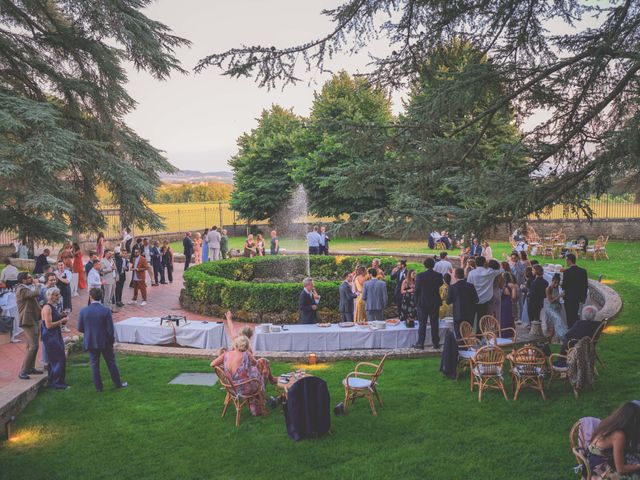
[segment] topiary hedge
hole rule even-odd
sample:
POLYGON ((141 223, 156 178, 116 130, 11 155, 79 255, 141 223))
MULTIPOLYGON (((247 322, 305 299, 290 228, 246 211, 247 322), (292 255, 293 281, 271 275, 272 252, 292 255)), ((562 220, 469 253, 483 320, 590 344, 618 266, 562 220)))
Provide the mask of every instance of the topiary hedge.
MULTIPOLYGON (((263 257, 232 259, 206 263, 191 267, 184 273, 184 289, 181 295, 181 303, 185 308, 208 314, 220 316, 228 309, 236 311, 236 317, 242 320, 256 322, 269 321, 291 323, 297 322, 299 294, 302 288, 302 281, 264 282, 263 279, 284 279, 294 277, 303 277, 306 271, 307 256, 268 256, 263 257)), ((374 258, 381 258, 381 268, 385 271, 390 303, 396 283, 389 276, 396 262, 390 257, 356 256, 309 256, 311 277, 321 279, 314 282, 316 289, 321 297, 318 313, 323 320, 338 321, 339 294, 338 290, 343 272, 354 270, 357 264, 368 267, 374 258)))

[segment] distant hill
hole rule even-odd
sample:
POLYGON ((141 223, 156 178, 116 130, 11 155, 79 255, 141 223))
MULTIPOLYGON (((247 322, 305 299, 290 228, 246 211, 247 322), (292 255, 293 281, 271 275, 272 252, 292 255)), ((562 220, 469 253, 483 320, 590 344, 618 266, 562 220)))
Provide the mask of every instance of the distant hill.
POLYGON ((181 170, 173 174, 162 174, 160 177, 162 182, 167 183, 191 183, 214 182, 219 182, 233 184, 233 173, 225 171, 209 172, 203 172, 191 170, 181 170))

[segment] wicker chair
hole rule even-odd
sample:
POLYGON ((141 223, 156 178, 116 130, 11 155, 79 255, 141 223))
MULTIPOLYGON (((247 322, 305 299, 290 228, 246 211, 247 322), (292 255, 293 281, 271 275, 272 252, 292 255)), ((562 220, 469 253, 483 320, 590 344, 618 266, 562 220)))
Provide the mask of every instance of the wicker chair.
POLYGON ((480 318, 479 323, 480 331, 484 334, 490 333, 494 336, 496 344, 499 346, 509 345, 515 343, 517 340, 517 333, 515 328, 510 327, 504 328, 500 328, 500 324, 496 318, 490 315, 486 315, 480 318), (513 332, 513 336, 510 338, 502 338, 502 333, 507 331, 513 332))
POLYGON ((471 371, 471 359, 475 354, 476 350, 483 344, 489 344, 495 337, 494 333, 475 334, 473 331, 473 326, 468 322, 462 321, 459 328, 460 337, 458 340, 458 362, 456 376, 458 379, 460 372, 469 369, 470 375, 470 388, 473 392, 473 375, 471 371))
POLYGON ((609 258, 606 251, 607 243, 608 245, 609 236, 603 236, 600 245, 596 247, 595 256, 597 258, 603 258, 608 260, 609 258))
POLYGON ((488 345, 481 347, 471 359, 471 363, 473 379, 474 384, 477 384, 479 389, 478 396, 478 400, 482 401, 482 394, 485 389, 491 388, 501 390, 506 401, 508 398, 504 386, 504 380, 503 375, 505 355, 504 351, 500 347, 493 345, 488 345))
POLYGON ((589 480, 593 479, 587 456, 588 447, 591 440, 590 436, 587 434, 587 430, 593 432, 601 420, 594 417, 583 417, 574 424, 570 430, 569 437, 570 446, 582 473, 582 479, 589 480))
POLYGON ((514 400, 516 400, 520 391, 523 387, 528 387, 540 392, 544 400, 546 400, 544 389, 545 368, 546 364, 546 357, 543 351, 538 348, 531 345, 525 345, 507 356, 511 364, 511 373, 514 392, 514 400))
POLYGON ((260 384, 259 379, 253 378, 241 382, 235 383, 231 381, 222 368, 215 366, 215 371, 219 379, 220 383, 226 391, 226 396, 224 401, 224 405, 221 417, 225 417, 229 404, 232 402, 236 410, 236 428, 240 425, 241 412, 244 405, 249 407, 249 403, 254 400, 260 402, 262 406, 262 411, 266 413, 266 409, 263 391, 259 388, 260 384), (256 393, 249 395, 245 395, 240 392, 242 386, 254 382, 256 383, 256 393))
MULTIPOLYGON (((610 322, 608 318, 604 318, 601 322, 597 329, 591 337, 591 341, 594 347, 596 360, 602 369, 605 365, 598 352, 597 346, 602 333, 607 326, 608 326, 610 322)), ((577 343, 577 339, 573 339, 568 342, 568 347, 571 348, 577 343)), ((596 369, 596 374, 598 373, 596 369)))
POLYGON ((348 411, 349 404, 354 402, 358 397, 365 397, 368 399, 371 411, 374 416, 377 416, 374 401, 374 395, 378 402, 379 406, 383 406, 377 388, 379 378, 383 372, 384 364, 388 354, 385 355, 378 365, 370 362, 359 362, 352 373, 351 371, 343 381, 345 392, 344 409, 345 415, 348 411), (365 372, 361 371, 361 367, 369 367, 375 370, 372 372, 365 372))

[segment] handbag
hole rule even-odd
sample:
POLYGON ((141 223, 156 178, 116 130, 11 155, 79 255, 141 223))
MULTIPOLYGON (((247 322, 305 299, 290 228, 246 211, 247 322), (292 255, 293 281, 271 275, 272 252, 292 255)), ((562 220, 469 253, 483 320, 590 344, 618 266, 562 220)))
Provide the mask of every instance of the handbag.
POLYGON ((13 329, 13 321, 14 321, 13 317, 8 316, 4 315, 0 315, 0 333, 11 332, 13 329))

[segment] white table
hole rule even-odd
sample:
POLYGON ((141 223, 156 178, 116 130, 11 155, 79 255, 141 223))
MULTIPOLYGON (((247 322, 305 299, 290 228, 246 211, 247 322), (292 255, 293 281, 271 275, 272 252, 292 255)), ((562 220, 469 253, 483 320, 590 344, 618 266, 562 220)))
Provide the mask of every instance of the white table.
POLYGON ((1 296, 0 297, 0 309, 2 309, 2 314, 13 318, 13 328, 11 336, 11 342, 17 342, 17 336, 24 330, 19 327, 19 321, 18 312, 15 293, 9 292, 1 296))
MULTIPOLYGON (((394 326, 387 324, 387 329, 373 330, 366 326, 356 326, 342 329, 338 324, 333 324, 329 327, 320 327, 315 324, 303 325, 285 325, 286 330, 280 332, 260 333, 256 331, 254 335, 253 348, 255 352, 266 351, 307 351, 311 352, 362 349, 386 349, 409 348, 418 341, 418 324, 413 328, 407 328, 404 322, 394 326)), ((454 329, 452 320, 440 320, 440 338, 443 339, 446 331, 454 329)), ((430 329, 428 326, 425 345, 431 345, 431 336, 430 329)))
POLYGON ((175 327, 171 324, 164 323, 160 325, 160 317, 132 317, 115 324, 115 340, 122 343, 135 343, 149 345, 163 345, 173 343, 183 346, 213 350, 223 347, 227 347, 227 337, 222 323, 210 322, 205 323, 199 320, 190 320, 186 324, 175 327))

